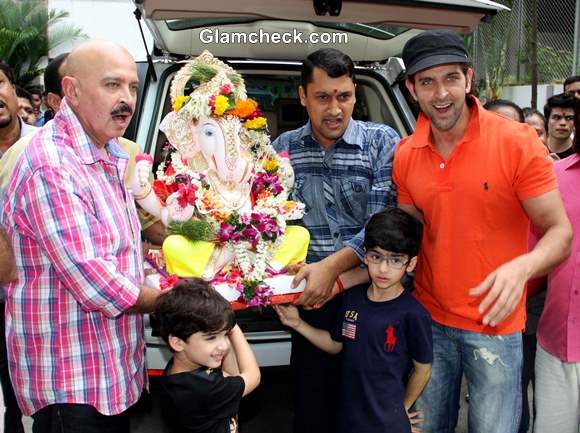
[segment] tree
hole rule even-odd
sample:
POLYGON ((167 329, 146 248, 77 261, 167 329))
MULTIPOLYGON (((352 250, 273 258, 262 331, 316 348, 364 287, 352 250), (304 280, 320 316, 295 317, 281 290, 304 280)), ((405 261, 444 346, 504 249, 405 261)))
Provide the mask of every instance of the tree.
MULTIPOLYGON (((487 22, 480 25, 473 37, 467 40, 471 43, 466 46, 471 47, 472 58, 476 58, 474 54, 477 53, 480 61, 478 75, 480 76, 479 85, 480 96, 487 101, 493 100, 501 98, 501 89, 509 75, 508 60, 509 44, 512 36, 511 13, 508 11, 500 11, 497 15, 487 22)), ((511 9, 513 6, 513 0, 495 0, 511 9)))
POLYGON ((2 0, 2 6, 0 10, 0 58, 9 64, 14 72, 16 85, 24 86, 43 73, 40 63, 42 59, 48 56, 49 50, 55 49, 62 44, 86 37, 82 30, 74 26, 62 23, 63 19, 68 17, 68 12, 48 9, 46 1, 38 0, 2 0))

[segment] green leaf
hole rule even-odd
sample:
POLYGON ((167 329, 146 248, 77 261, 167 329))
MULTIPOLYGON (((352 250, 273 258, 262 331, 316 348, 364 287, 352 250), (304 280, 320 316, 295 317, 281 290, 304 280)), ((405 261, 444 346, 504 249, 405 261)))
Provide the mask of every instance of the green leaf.
POLYGON ((204 220, 191 219, 185 222, 172 221, 168 227, 168 232, 171 234, 181 235, 194 242, 199 241, 211 241, 215 239, 215 233, 211 224, 204 220))
POLYGON ((0 9, 0 58, 10 65, 14 73, 15 84, 24 87, 45 71, 39 66, 47 57, 50 51, 65 43, 72 42, 86 37, 82 29, 62 22, 69 16, 68 12, 47 8, 47 2, 43 0, 3 0, 0 9))
POLYGON ((196 81, 199 83, 203 83, 211 80, 217 73, 216 68, 210 65, 205 65, 199 64, 201 65, 195 65, 192 70, 191 79, 196 81))

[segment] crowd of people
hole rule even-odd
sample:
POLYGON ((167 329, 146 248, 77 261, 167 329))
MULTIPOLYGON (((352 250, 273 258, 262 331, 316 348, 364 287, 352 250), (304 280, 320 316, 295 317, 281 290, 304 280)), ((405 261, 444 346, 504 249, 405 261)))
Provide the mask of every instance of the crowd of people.
MULTIPOLYGON (((469 389, 468 431, 475 433, 527 432, 531 424, 527 397, 528 383, 534 383, 534 433, 577 433, 580 422, 580 301, 575 273, 580 241, 573 235, 580 221, 580 204, 575 193, 580 165, 580 78, 567 79, 562 93, 548 98, 543 113, 502 100, 480 104, 472 86, 474 73, 462 38, 451 31, 432 29, 408 40, 401 54, 406 67, 405 87, 420 109, 415 132, 402 140, 390 126, 354 120, 356 73, 351 58, 331 48, 315 51, 304 60, 298 94, 310 120, 301 128, 281 134, 272 144, 277 151, 288 153, 295 177, 293 197, 308 209, 301 222, 311 235, 306 265, 297 266, 294 284, 307 283, 297 304, 274 307, 282 323, 291 329, 295 433, 454 432, 457 424, 461 382, 464 377, 469 389), (410 275, 413 279, 412 291, 402 283, 410 275)), ((142 240, 161 244, 165 227, 137 207, 130 187, 138 145, 122 138, 134 111, 139 83, 133 58, 124 48, 110 42, 89 41, 50 62, 45 72, 46 102, 55 117, 37 129, 25 122, 34 103, 16 89, 9 66, 0 61, 0 281, 2 285, 0 373, 5 404, 4 432, 23 432, 21 414, 33 416, 33 432, 130 432, 129 412, 147 386, 143 314, 154 313, 162 336, 173 355, 161 378, 162 410, 170 432, 238 432, 237 414, 241 399, 260 384, 259 367, 228 303, 202 279, 190 279, 165 292, 144 285, 142 240)))

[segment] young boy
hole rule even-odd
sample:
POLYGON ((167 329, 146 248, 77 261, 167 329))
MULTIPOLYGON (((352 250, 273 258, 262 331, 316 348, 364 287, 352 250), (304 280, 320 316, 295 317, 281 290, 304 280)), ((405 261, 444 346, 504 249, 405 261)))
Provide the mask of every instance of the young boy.
POLYGON ((191 279, 182 282, 159 298, 155 311, 160 333, 174 355, 168 364, 161 379, 161 391, 162 413, 172 433, 238 433, 236 418, 241 398, 255 389, 260 381, 260 372, 254 355, 241 330, 235 323, 234 314, 228 302, 202 279, 191 279))
POLYGON ((344 292, 338 325, 330 332, 312 327, 301 319, 297 309, 292 305, 275 307, 282 322, 301 334, 319 348, 333 354, 342 353, 343 358, 340 393, 338 397, 337 432, 378 433, 410 433, 412 424, 420 421, 417 413, 408 413, 411 407, 427 383, 430 375, 432 358, 432 346, 431 323, 428 313, 404 288, 401 281, 405 273, 414 271, 421 238, 421 224, 401 209, 389 209, 373 215, 365 229, 365 261, 372 284, 366 289, 354 288, 344 292))

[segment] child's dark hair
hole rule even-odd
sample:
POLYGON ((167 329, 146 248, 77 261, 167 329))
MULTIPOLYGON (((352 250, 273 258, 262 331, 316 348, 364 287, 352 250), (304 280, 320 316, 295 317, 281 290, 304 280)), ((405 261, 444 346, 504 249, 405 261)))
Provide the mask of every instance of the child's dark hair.
POLYGON ((366 225, 365 230, 364 245, 366 250, 378 247, 384 250, 392 252, 406 255, 410 258, 418 255, 422 234, 422 225, 418 220, 399 208, 390 208, 374 214, 370 219, 366 225))
POLYGON ((166 343, 168 343, 168 336, 172 335, 185 341, 193 334, 197 332, 210 333, 215 333, 225 330, 230 330, 235 324, 234 314, 228 301, 224 298, 204 280, 197 278, 193 278, 179 282, 174 288, 160 296, 156 303, 155 316, 158 322, 159 333, 166 343))

